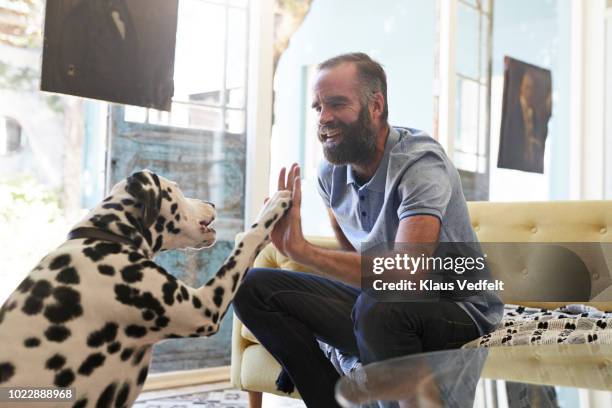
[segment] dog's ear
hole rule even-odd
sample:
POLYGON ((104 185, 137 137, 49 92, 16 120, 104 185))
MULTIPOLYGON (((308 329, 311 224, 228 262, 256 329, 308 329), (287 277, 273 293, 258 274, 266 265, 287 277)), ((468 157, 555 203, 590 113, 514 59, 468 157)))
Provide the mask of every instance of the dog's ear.
POLYGON ((161 208, 162 197, 161 196, 161 189, 159 177, 154 173, 148 170, 144 170, 132 174, 127 180, 126 190, 142 208, 142 218, 143 226, 147 229, 153 224, 159 215, 161 208))

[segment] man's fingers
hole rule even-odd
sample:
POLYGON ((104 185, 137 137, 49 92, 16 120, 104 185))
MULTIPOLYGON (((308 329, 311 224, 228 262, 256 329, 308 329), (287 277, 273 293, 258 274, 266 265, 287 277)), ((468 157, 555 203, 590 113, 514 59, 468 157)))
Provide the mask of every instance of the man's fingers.
POLYGON ((292 191, 292 196, 293 202, 292 206, 298 211, 300 210, 301 202, 301 180, 299 176, 299 172, 298 170, 298 175, 295 177, 294 182, 294 187, 292 191))
POLYGON ((285 184, 285 180, 286 168, 284 167, 282 167, 279 174, 278 181, 278 191, 285 190, 286 188, 285 184))
POLYGON ((290 168, 289 172, 287 176, 287 187, 286 185, 287 190, 292 191, 293 189, 294 180, 296 168, 298 168, 298 167, 297 163, 293 163, 290 168))

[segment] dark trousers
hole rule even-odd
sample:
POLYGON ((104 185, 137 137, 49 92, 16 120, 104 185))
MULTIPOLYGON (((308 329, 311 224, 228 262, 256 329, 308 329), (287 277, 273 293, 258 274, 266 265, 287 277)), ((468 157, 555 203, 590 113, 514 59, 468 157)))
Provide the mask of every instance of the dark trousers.
POLYGON ((436 350, 455 348, 479 336, 477 328, 466 312, 453 302, 444 300, 437 302, 377 302, 357 289, 339 282, 309 274, 274 269, 254 268, 248 272, 233 301, 235 313, 260 342, 276 359, 290 376, 307 406, 316 408, 337 407, 334 396, 334 386, 340 376, 321 350, 316 338, 345 352, 359 357, 363 364, 374 362, 404 355, 436 350))

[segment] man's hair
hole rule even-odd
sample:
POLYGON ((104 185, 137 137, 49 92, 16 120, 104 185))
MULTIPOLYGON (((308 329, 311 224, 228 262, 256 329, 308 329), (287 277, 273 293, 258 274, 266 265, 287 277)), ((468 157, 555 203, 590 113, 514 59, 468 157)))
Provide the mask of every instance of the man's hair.
POLYGON ((387 90, 386 74, 381 64, 372 59, 366 53, 349 53, 339 55, 324 61, 318 65, 318 70, 329 69, 345 63, 351 63, 355 65, 357 69, 362 102, 364 105, 370 102, 375 92, 379 92, 383 95, 384 101, 383 112, 381 116, 382 121, 386 121, 388 117, 387 90))

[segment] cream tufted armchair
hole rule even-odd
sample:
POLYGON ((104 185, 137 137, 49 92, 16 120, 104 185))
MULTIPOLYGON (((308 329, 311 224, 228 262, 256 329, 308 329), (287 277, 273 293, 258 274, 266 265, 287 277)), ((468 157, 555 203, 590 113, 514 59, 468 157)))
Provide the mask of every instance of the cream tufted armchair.
MULTIPOLYGON (((468 203, 472 224, 489 258, 495 277, 504 280, 506 287, 502 295, 504 302, 533 305, 533 299, 541 299, 542 291, 549 291, 553 299, 559 289, 567 290, 567 285, 550 271, 544 276, 538 273, 539 269, 522 257, 520 252, 511 257, 512 261, 499 262, 494 245, 487 249, 487 243, 504 242, 612 242, 612 201, 559 201, 555 202, 520 202, 510 203, 476 202, 468 203), (534 279, 543 284, 534 285, 534 279)), ((281 367, 274 359, 258 342, 245 326, 234 316, 232 340, 231 379, 234 387, 249 391, 251 408, 261 407, 261 392, 279 393, 274 386, 281 367)), ((577 253, 589 269, 590 299, 599 309, 612 310, 612 277, 607 270, 612 264, 611 245, 603 248, 609 253, 594 254, 591 247, 579 246, 577 253)), ((307 268, 288 259, 276 251, 272 245, 268 245, 255 260, 255 267, 269 267, 308 272, 307 268)), ((308 238, 315 244, 333 248, 338 246, 334 238, 308 238)), ((536 303, 541 307, 556 307, 563 303, 556 302, 536 303)), ((300 398, 296 391, 292 396, 300 398)), ((505 253, 504 260, 509 258, 505 253)), ((494 367, 498 370, 503 367, 494 367)))

